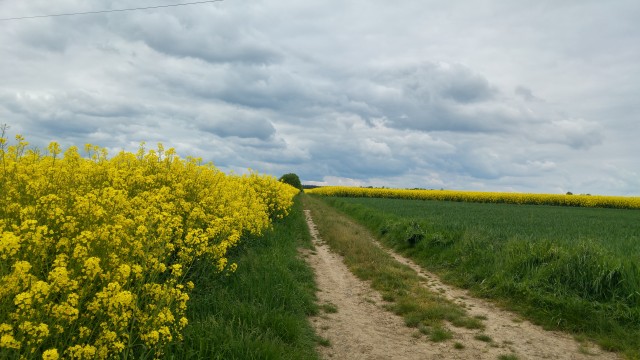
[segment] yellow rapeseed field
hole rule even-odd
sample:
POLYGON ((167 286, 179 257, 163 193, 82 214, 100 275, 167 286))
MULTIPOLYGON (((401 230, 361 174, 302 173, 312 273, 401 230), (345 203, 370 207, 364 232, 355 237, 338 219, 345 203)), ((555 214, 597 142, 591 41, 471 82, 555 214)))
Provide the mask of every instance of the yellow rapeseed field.
POLYGON ((0 142, 0 359, 38 358, 101 359, 116 357, 160 357, 166 345, 181 338, 181 332, 188 322, 184 314, 193 284, 185 277, 195 260, 212 262, 219 272, 232 273, 237 267, 227 259, 227 253, 244 235, 259 235, 269 227, 272 220, 287 214, 297 190, 270 177, 253 174, 241 176, 225 174, 196 158, 180 159, 172 148, 166 150, 159 144, 157 149, 146 151, 142 145, 137 153, 122 152, 109 159, 105 149, 87 144, 83 157, 75 146, 63 151, 57 143, 51 143, 46 151, 30 149, 23 137, 17 135, 15 145, 10 145, 4 137, 0 142))
POLYGON ((458 201, 471 202, 494 203, 527 204, 568 206, 631 209, 640 209, 640 197, 573 195, 518 193, 441 190, 419 190, 376 188, 367 188, 332 186, 328 186, 305 190, 306 193, 331 196, 389 198, 458 201))

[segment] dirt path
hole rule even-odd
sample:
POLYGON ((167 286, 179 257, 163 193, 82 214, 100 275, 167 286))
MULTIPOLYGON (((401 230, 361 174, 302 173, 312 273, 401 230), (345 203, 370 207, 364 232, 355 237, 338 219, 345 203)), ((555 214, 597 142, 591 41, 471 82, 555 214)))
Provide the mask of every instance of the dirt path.
MULTIPOLYGON (((454 327, 449 327, 455 334, 453 340, 437 343, 431 342, 423 337, 414 337, 416 330, 405 326, 402 318, 384 309, 384 302, 376 291, 372 290, 368 283, 358 279, 349 271, 339 255, 332 252, 319 236, 309 210, 304 210, 316 251, 306 253, 307 260, 315 270, 317 284, 320 290, 318 296, 320 304, 333 304, 337 309, 337 313, 325 313, 312 319, 317 334, 330 342, 331 346, 319 347, 324 359, 497 359, 502 355, 516 355, 518 359, 618 359, 615 354, 604 352, 596 347, 582 345, 566 334, 547 331, 526 321, 522 321, 514 314, 497 308, 488 302, 471 297, 467 292, 444 284, 434 275, 425 271, 411 261, 383 248, 398 261, 412 268, 425 280, 424 285, 463 306, 473 315, 486 317, 486 328, 482 333, 491 337, 492 342, 484 342, 474 338, 480 331, 454 327), (453 349, 454 341, 464 345, 464 349, 453 349)), ((382 248, 375 240, 371 239, 373 243, 382 248)))

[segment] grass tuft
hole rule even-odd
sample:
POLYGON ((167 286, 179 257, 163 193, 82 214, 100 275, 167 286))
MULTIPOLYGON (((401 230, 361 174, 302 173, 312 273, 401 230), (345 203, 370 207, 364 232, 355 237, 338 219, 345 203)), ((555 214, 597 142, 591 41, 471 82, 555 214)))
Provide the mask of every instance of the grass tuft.
POLYGON ((474 336, 474 339, 485 342, 491 342, 493 341, 491 337, 485 334, 479 334, 474 336))
POLYGON ((328 302, 321 305, 320 306, 321 309, 326 313, 337 313, 338 311, 338 310, 337 306, 331 303, 328 302))
POLYGON ((435 328, 431 330, 429 339, 434 342, 440 342, 445 341, 450 339, 454 336, 453 335, 448 329, 440 327, 435 327, 435 328))
POLYGON ((316 336, 316 341, 320 346, 327 347, 331 347, 332 345, 330 340, 322 337, 320 336, 316 336))

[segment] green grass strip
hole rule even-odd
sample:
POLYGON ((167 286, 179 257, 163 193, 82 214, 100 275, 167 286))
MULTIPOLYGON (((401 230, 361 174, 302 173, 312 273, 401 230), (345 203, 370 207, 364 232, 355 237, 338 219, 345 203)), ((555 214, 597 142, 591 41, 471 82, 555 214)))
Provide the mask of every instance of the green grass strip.
POLYGON ((274 228, 262 237, 249 239, 232 252, 230 260, 238 263, 238 270, 229 276, 217 274, 205 265, 195 271, 196 275, 193 280, 196 286, 188 305, 188 316, 190 323, 185 330, 185 340, 167 350, 165 358, 170 359, 293 359, 310 360, 317 359, 315 334, 308 321, 309 316, 318 312, 315 302, 315 282, 313 272, 297 253, 297 247, 311 247, 310 237, 298 197, 289 216, 274 224, 274 228))
POLYGON ((371 237, 365 228, 355 223, 318 199, 306 195, 302 197, 304 206, 311 210, 314 221, 323 240, 328 243, 332 250, 344 257, 347 267, 360 279, 371 282, 371 286, 382 294, 383 299, 389 302, 388 309, 403 317, 407 326, 418 328, 422 334, 428 335, 434 341, 441 341, 451 337, 443 325, 445 321, 457 326, 475 329, 484 328, 481 320, 468 316, 466 310, 435 293, 430 291, 421 285, 422 279, 409 267, 399 263, 383 250, 371 243, 371 237))

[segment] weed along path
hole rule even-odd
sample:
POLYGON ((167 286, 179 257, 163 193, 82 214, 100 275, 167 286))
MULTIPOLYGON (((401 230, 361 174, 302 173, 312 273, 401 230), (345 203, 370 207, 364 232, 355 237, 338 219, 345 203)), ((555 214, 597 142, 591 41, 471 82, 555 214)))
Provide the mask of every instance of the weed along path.
POLYGON ((319 339, 319 351, 325 359, 618 359, 617 355, 588 344, 578 342, 565 333, 547 331, 493 305, 486 301, 474 298, 465 291, 443 284, 437 277, 404 258, 379 245, 369 234, 367 230, 316 199, 306 196, 304 200, 306 218, 315 247, 315 251, 308 251, 303 254, 316 273, 320 314, 311 319, 319 339), (379 275, 367 271, 368 267, 381 270, 379 275), (362 257, 362 252, 372 252, 362 257))

